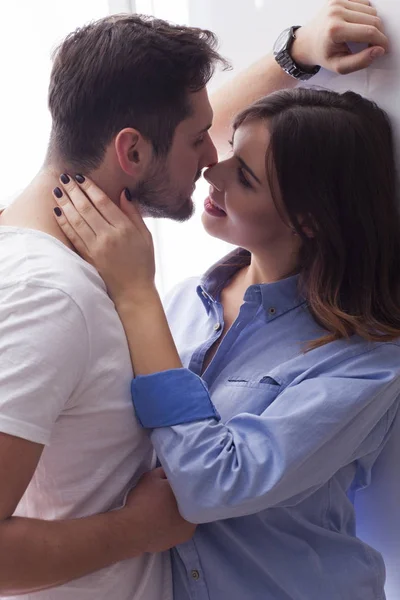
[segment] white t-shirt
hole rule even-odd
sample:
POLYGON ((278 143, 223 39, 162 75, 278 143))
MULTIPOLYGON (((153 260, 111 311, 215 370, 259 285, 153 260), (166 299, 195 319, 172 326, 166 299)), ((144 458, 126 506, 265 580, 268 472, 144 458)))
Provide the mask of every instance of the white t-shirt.
MULTIPOLYGON (((53 237, 38 231, 9 227, 0 227, 0 431, 45 445, 37 470, 14 515, 49 520, 82 517, 114 509, 122 505, 127 492, 142 474, 155 466, 155 458, 149 439, 136 421, 130 395, 132 369, 126 338, 114 306, 108 295, 103 281, 95 269, 53 237)), ((172 592, 169 556, 165 554, 146 555, 117 564, 59 587, 23 596, 33 600, 171 600, 172 592)))

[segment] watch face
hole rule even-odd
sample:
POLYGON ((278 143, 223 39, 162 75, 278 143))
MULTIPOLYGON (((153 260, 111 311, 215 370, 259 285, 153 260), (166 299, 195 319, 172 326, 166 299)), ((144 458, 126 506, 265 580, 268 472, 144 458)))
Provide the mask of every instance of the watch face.
POLYGON ((288 28, 282 32, 276 41, 274 47, 274 54, 276 54, 280 52, 286 48, 290 39, 291 39, 291 28, 288 28))

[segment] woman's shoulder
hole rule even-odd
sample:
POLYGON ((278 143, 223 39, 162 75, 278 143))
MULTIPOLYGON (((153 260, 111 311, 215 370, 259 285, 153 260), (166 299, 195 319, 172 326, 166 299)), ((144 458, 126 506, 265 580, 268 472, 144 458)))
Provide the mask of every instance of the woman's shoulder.
POLYGON ((343 339, 332 342, 296 356, 285 367, 285 375, 280 373, 282 380, 286 377, 287 383, 297 382, 310 379, 338 377, 344 380, 370 378, 372 382, 375 379, 396 379, 400 377, 400 340, 385 342, 373 342, 362 339, 357 336, 353 336, 349 339, 343 339))
POLYGON ((354 334, 350 339, 342 339, 327 345, 321 347, 321 359, 325 359, 325 353, 331 356, 333 362, 337 364, 356 361, 359 357, 363 357, 373 363, 377 360, 381 360, 381 357, 387 357, 388 360, 393 359, 400 369, 400 339, 396 339, 391 341, 372 341, 366 340, 354 334))

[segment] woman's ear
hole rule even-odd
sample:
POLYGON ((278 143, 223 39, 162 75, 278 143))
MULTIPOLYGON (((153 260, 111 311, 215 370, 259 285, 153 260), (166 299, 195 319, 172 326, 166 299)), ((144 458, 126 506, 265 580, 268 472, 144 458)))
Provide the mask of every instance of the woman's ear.
MULTIPOLYGON (((312 219, 311 215, 308 215, 308 217, 299 217, 298 222, 303 234, 308 238, 311 239, 315 237, 315 229, 312 223, 312 219)), ((296 234, 296 231, 293 227, 292 231, 296 234)))
POLYGON ((145 173, 152 159, 153 152, 151 143, 142 136, 140 132, 132 128, 125 128, 118 133, 114 141, 116 155, 121 168, 129 177, 139 178, 145 173))
POLYGON ((303 233, 307 238, 312 239, 315 237, 315 231, 309 226, 305 225, 301 225, 301 228, 303 233))

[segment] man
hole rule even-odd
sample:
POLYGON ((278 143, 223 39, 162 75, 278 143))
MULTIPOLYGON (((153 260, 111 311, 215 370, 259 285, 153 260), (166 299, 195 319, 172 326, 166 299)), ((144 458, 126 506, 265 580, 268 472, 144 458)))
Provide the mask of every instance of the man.
MULTIPOLYGON (((52 218, 52 189, 57 187, 60 172, 66 188, 72 175, 81 180, 84 171, 117 202, 122 188, 128 188, 141 204, 144 214, 186 220, 193 210, 191 194, 202 169, 218 159, 209 131, 213 117, 205 87, 220 56, 214 51, 214 38, 211 33, 133 16, 120 16, 100 20, 68 36, 56 54, 51 79, 49 101, 53 125, 46 163, 29 188, 0 216, 0 347, 2 356, 0 414, 0 595, 7 598, 26 593, 31 600, 65 599, 166 600, 172 597, 168 555, 160 552, 188 539, 195 529, 180 517, 170 488, 159 469, 140 477, 154 466, 154 456, 148 440, 136 423, 130 400, 131 363, 123 330, 99 274, 75 253, 52 218)), ((389 44, 368 1, 350 2, 335 0, 309 25, 297 31, 289 53, 301 73, 311 72, 316 63, 342 73, 367 67, 389 44), (344 42, 361 41, 373 46, 355 55, 350 55, 344 42)), ((218 93, 214 100, 214 139, 223 151, 231 116, 249 102, 276 89, 297 83, 270 57, 266 57, 218 93)))

